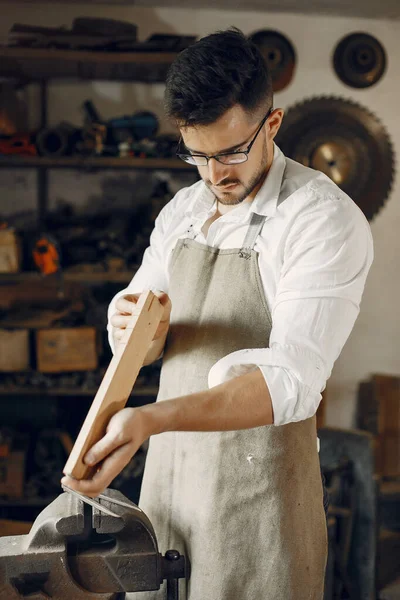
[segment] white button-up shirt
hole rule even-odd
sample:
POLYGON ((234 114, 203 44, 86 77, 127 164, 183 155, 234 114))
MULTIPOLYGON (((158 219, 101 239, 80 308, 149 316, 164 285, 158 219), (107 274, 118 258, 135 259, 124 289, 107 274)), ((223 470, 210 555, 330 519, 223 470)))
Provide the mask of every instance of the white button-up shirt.
MULTIPOLYGON (((356 320, 366 279, 373 257, 373 245, 369 224, 358 206, 324 174, 305 167, 285 157, 275 144, 273 163, 263 184, 252 203, 243 203, 221 216, 210 225, 206 238, 202 232, 202 226, 216 212, 217 204, 214 196, 201 180, 177 193, 159 214, 141 265, 128 287, 117 294, 109 305, 108 318, 114 313, 116 299, 121 295, 151 290, 169 291, 169 262, 177 240, 186 237, 189 231, 194 231, 198 242, 222 249, 242 247, 253 211, 267 217, 254 248, 258 255, 258 264, 266 300, 271 311, 272 325, 269 347, 235 351, 219 360, 211 369, 208 376, 209 388, 260 367, 271 395, 275 426, 308 418, 316 412, 327 380, 356 320)), ((109 339, 112 348, 111 324, 109 324, 109 339)))

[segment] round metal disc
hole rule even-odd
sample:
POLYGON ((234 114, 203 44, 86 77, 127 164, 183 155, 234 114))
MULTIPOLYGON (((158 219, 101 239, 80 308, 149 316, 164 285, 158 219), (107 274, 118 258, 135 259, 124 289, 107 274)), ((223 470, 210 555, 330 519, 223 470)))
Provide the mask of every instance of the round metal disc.
POLYGON ((336 97, 318 97, 307 100, 288 109, 276 139, 277 144, 287 156, 306 166, 322 171, 355 201, 364 213, 368 220, 372 219, 383 205, 390 192, 393 180, 394 168, 394 156, 389 136, 380 121, 365 108, 355 103, 336 97))
POLYGON ((260 30, 250 35, 249 38, 258 48, 263 56, 271 75, 273 86, 273 91, 277 92, 286 88, 292 79, 294 72, 296 60, 295 50, 291 43, 285 36, 278 32, 273 30, 260 30))
POLYGON ((342 39, 337 46, 333 58, 333 62, 335 71, 339 78, 346 84, 354 88, 366 88, 371 86, 378 82, 382 77, 386 69, 386 54, 384 49, 380 42, 374 37, 368 34, 362 33, 354 33, 342 39))

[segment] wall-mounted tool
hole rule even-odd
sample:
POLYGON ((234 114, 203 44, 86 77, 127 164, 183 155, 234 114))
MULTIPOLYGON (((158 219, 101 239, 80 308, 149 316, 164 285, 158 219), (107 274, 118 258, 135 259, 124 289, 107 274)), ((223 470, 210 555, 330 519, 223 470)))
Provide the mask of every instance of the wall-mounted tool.
POLYGON ((367 88, 377 83, 385 73, 387 60, 385 51, 382 45, 376 38, 369 34, 363 33, 353 33, 343 38, 338 44, 334 52, 333 59, 333 63, 334 69, 339 78, 347 85, 353 88, 367 88))
POLYGON ((249 38, 259 49, 266 63, 272 79, 273 91, 278 92, 286 88, 293 78, 296 62, 296 54, 293 46, 289 39, 280 32, 266 29, 257 31, 250 35, 249 38))
POLYGON ((356 202, 370 221, 383 205, 390 192, 394 176, 394 154, 389 136, 381 122, 368 110, 359 104, 336 97, 315 97, 304 101, 289 108, 286 114, 276 139, 277 144, 287 156, 309 167, 322 171, 327 175, 356 202))

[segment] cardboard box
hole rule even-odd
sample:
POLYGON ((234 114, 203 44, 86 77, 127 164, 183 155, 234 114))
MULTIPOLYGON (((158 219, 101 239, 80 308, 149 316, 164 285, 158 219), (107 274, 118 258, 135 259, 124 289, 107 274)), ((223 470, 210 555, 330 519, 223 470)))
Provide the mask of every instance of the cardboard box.
POLYGON ((362 429, 369 431, 376 436, 375 441, 376 472, 382 477, 400 477, 400 376, 384 375, 374 375, 371 380, 360 384, 358 399, 358 426, 362 429))
POLYGON ((12 536, 28 534, 30 531, 33 524, 32 522, 20 521, 4 519, 0 519, 0 536, 12 536))
POLYGON ((400 434, 394 434, 386 433, 377 437, 378 445, 377 443, 376 459, 377 471, 385 477, 400 477, 400 434))
POLYGON ((20 271, 21 261, 21 249, 19 240, 15 232, 11 229, 0 229, 0 273, 17 273, 20 271))
POLYGON ((24 371, 29 369, 30 362, 29 341, 29 331, 26 329, 15 329, 11 330, 5 329, 0 329, 0 372, 7 372, 24 371))
POLYGON ((0 496, 5 496, 11 498, 19 498, 23 497, 24 493, 25 467, 25 452, 20 450, 16 451, 12 451, 6 456, 0 458, 0 496))
POLYGON ((96 340, 97 334, 95 327, 79 327, 77 328, 58 328, 37 330, 36 335, 37 367, 40 372, 51 373, 69 371, 83 371, 96 369, 98 365, 98 358, 96 340))

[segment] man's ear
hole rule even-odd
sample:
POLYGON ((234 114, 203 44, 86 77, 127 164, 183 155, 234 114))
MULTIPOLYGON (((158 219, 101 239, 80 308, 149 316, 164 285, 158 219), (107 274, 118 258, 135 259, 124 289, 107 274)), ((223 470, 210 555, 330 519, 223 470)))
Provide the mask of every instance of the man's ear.
POLYGON ((280 128, 282 121, 284 117, 284 110, 280 108, 274 110, 270 116, 267 121, 268 131, 267 135, 270 140, 273 140, 277 134, 280 128))

